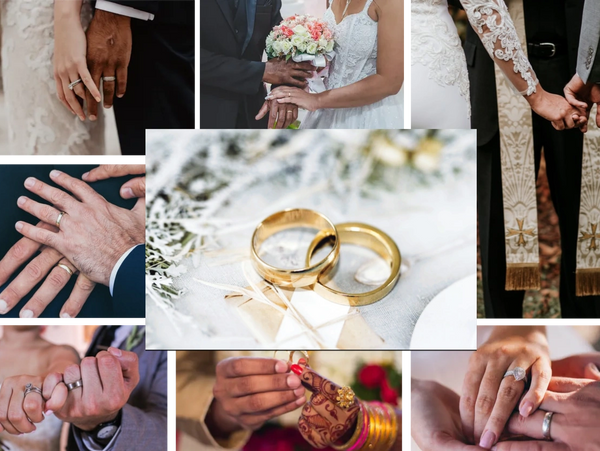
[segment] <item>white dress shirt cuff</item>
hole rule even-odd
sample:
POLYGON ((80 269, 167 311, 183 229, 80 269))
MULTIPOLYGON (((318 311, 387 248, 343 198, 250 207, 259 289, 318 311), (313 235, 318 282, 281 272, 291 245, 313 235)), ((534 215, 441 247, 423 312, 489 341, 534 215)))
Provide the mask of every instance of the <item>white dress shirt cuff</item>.
POLYGON ((111 296, 113 296, 113 290, 115 281, 119 270, 122 264, 131 252, 137 247, 142 245, 144 244, 140 244, 134 246, 124 253, 117 262, 114 267, 111 273, 109 284, 109 288, 111 296))
POLYGON ((87 451, 109 451, 113 450, 116 441, 121 431, 120 425, 119 428, 108 445, 104 446, 97 443, 92 439, 91 435, 81 430, 81 438, 84 445, 87 451))
POLYGON ((108 0, 97 0, 96 9, 102 10, 116 14, 130 17, 136 19, 147 21, 151 21, 154 19, 154 15, 150 13, 136 9, 131 7, 118 4, 108 0))

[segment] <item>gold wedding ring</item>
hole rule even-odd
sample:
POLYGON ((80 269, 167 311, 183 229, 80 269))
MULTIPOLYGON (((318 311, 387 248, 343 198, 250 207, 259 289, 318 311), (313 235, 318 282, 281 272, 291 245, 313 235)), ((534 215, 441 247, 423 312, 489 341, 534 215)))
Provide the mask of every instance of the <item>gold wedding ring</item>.
MULTIPOLYGON (((328 300, 342 305, 359 306, 369 305, 382 299, 395 287, 400 275, 401 255, 397 246, 389 236, 377 228, 361 223, 343 223, 335 226, 338 234, 337 243, 353 244, 371 249, 384 259, 390 265, 391 273, 387 280, 376 289, 363 293, 345 293, 324 285, 331 280, 331 272, 321 274, 313 288, 316 293, 328 300)), ((319 232, 309 247, 306 259, 308 266, 316 250, 328 241, 331 237, 325 233, 319 232)))
POLYGON ((66 212, 62 211, 58 216, 55 224, 58 229, 60 229, 60 225, 64 215, 66 215, 66 212))
POLYGON ((320 276, 328 273, 337 262, 339 255, 339 241, 336 228, 331 221, 321 214, 309 209, 288 209, 271 215, 258 224, 252 237, 251 246, 251 255, 253 264, 256 270, 265 280, 282 287, 305 287, 315 284, 320 276), (332 248, 327 256, 315 264, 308 262, 306 267, 298 269, 282 269, 269 265, 258 256, 260 248, 267 238, 281 231, 301 227, 319 229, 317 236, 330 238, 334 240, 332 248))
POLYGON ((67 265, 63 264, 58 264, 57 267, 61 268, 66 271, 69 275, 69 276, 73 276, 74 273, 73 272, 67 265))

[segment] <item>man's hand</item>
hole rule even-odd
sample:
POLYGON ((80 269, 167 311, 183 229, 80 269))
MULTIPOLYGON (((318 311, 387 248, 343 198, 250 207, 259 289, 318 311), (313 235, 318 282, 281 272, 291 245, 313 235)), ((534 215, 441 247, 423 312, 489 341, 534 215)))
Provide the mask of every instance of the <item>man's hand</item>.
POLYGON ((600 352, 593 352, 595 353, 590 353, 571 356, 561 360, 553 361, 552 364, 552 372, 553 376, 596 380, 600 381, 600 352))
POLYGON ((308 84, 306 79, 311 77, 312 73, 315 69, 311 62, 296 63, 292 61, 287 61, 282 58, 276 58, 267 61, 263 78, 264 82, 276 85, 289 85, 298 87, 304 89, 308 84))
POLYGON ((206 418, 207 425, 215 437, 226 437, 237 430, 248 429, 253 430, 257 429, 266 421, 294 410, 301 406, 305 401, 304 395, 305 391, 298 376, 288 373, 289 369, 287 363, 281 360, 260 358, 230 358, 220 362, 216 368, 216 380, 213 389, 214 399, 206 418))
MULTIPOLYGON (((141 175, 146 173, 145 165, 101 165, 82 175, 82 179, 89 183, 102 180, 130 175, 141 175)), ((138 198, 145 198, 146 191, 145 176, 134 178, 123 184, 120 190, 121 197, 125 199, 138 198)))
MULTIPOLYGON (((565 98, 571 105, 579 109, 586 110, 589 116, 591 105, 595 103, 600 106, 600 86, 594 83, 584 83, 582 79, 576 73, 564 89, 565 98)), ((600 128, 600 108, 598 108, 596 116, 596 123, 600 128)))
MULTIPOLYGON (((72 276, 64 268, 56 265, 65 265, 74 273, 78 270, 57 251, 27 238, 22 238, 11 248, 0 262, 0 285, 5 284, 11 276, 41 248, 41 252, 27 264, 27 265, 18 275, 0 294, 0 314, 6 314, 24 297, 36 287, 43 280, 43 284, 20 312, 20 316, 24 318, 38 317, 68 282, 72 276)), ((84 276, 80 274, 72 292, 62 308, 60 316, 64 318, 72 318, 78 314, 96 285, 84 276)), ((55 226, 40 222, 37 226, 50 231, 58 231, 55 226)))
POLYGON ((82 430, 87 431, 93 430, 99 424, 110 421, 116 418, 119 412, 128 401, 131 393, 139 382, 139 367, 137 354, 111 347, 106 351, 102 351, 95 357, 87 357, 83 359, 80 366, 72 365, 66 368, 62 381, 59 374, 54 373, 47 376, 43 388, 43 395, 46 400, 46 409, 53 411, 58 418, 65 422, 70 423, 82 430), (68 392, 65 384, 73 383, 82 380, 82 387, 68 392))
POLYGON ((298 119, 298 106, 291 104, 281 104, 274 100, 266 100, 261 109, 255 118, 257 120, 261 120, 270 110, 268 125, 269 129, 277 128, 278 129, 286 129, 298 119))
POLYGON ((26 197, 20 198, 19 207, 49 224, 55 224, 61 212, 65 212, 61 219, 59 232, 54 232, 19 221, 15 228, 26 237, 57 250, 76 266, 78 270, 91 280, 108 286, 112 270, 123 254, 136 245, 145 243, 145 200, 140 198, 132 210, 123 209, 109 203, 86 183, 54 169, 50 174, 51 180, 71 192, 76 198, 59 189, 50 186, 34 178, 28 178, 25 182, 25 187, 30 191, 49 201, 53 206, 41 204, 26 197))
MULTIPOLYGON (((127 83, 127 76, 132 47, 131 25, 129 17, 116 14, 97 9, 87 31, 87 63, 95 85, 100 86, 101 77, 116 77, 116 81, 103 81, 104 107, 108 108, 112 107, 116 88, 116 96, 120 98, 125 94, 127 83)), ((86 99, 88 107, 88 113, 90 120, 97 120, 97 102, 90 91, 86 89, 86 99)))

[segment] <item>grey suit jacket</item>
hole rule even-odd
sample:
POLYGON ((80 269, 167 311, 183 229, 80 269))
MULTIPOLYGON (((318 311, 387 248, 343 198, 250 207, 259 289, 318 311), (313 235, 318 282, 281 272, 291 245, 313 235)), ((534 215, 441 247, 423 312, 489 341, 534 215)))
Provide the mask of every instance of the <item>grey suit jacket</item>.
MULTIPOLYGON (((131 350, 139 356, 140 381, 131 394, 127 404, 122 408, 121 430, 115 443, 109 451, 136 451, 167 450, 167 351, 145 351, 145 340, 131 350)), ((81 438, 80 431, 71 425, 71 434, 67 451, 86 450, 81 438)), ((90 349, 94 349, 99 331, 91 342, 90 349)))
POLYGON ((600 82, 600 0, 586 0, 584 8, 579 48, 577 68, 577 73, 585 83, 596 82, 600 82))

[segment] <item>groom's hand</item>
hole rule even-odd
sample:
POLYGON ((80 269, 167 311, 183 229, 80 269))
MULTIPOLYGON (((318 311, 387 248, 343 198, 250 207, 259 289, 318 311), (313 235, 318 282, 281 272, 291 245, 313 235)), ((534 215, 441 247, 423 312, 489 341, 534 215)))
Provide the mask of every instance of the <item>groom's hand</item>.
POLYGON ((307 62, 297 63, 280 58, 268 60, 265 66, 265 71, 263 77, 264 82, 276 85, 289 85, 304 88, 308 85, 306 79, 311 77, 312 73, 315 69, 311 62, 307 62))
POLYGON ((293 104, 281 104, 275 100, 266 100, 255 118, 257 121, 263 118, 267 114, 269 113, 268 128, 271 129, 275 128, 280 129, 286 129, 298 119, 298 106, 293 104))
MULTIPOLYGON (((589 108, 595 103, 600 106, 600 86, 594 83, 584 83, 582 79, 576 73, 564 89, 565 98, 573 107, 585 110, 589 116, 589 108)), ((598 108, 596 116, 596 123, 600 128, 600 108, 598 108)))
POLYGON ((66 393, 64 385, 57 378, 51 383, 44 383, 44 396, 47 400, 45 409, 53 411, 58 418, 65 422, 71 423, 80 429, 88 431, 92 430, 99 424, 115 419, 120 411, 127 402, 131 393, 140 381, 139 366, 137 354, 111 347, 106 351, 102 351, 94 357, 87 357, 83 359, 80 366, 76 365, 69 366, 65 370, 63 378, 65 384, 72 383, 81 380, 82 386, 66 393))
POLYGON ((130 175, 144 175, 130 180, 123 184, 120 190, 121 197, 125 199, 140 198, 145 198, 146 190, 145 177, 145 165, 101 165, 82 175, 82 179, 89 183, 102 180, 130 175))
MULTIPOLYGON (((100 87, 100 82, 103 77, 116 77, 116 81, 103 81, 104 107, 108 108, 112 107, 115 93, 120 98, 125 94, 127 82, 127 73, 131 55, 132 45, 131 25, 129 17, 116 14, 97 9, 87 31, 87 60, 89 69, 95 84, 100 87)), ((94 121, 97 117, 97 109, 98 103, 89 91, 85 91, 88 108, 89 119, 94 121)))

